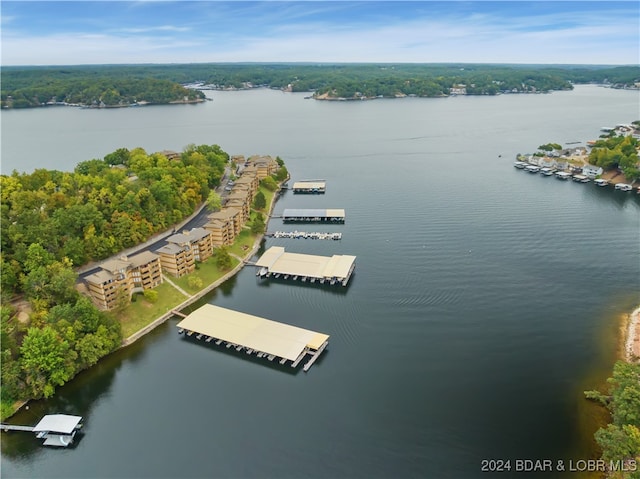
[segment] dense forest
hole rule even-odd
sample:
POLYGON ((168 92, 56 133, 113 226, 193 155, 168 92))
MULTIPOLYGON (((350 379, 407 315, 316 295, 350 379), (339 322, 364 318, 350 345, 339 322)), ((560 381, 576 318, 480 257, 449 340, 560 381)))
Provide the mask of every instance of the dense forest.
POLYGON ((77 276, 72 267, 94 260, 102 259, 145 240, 156 232, 166 229, 190 215, 222 178, 229 155, 216 145, 189 145, 180 155, 148 154, 142 149, 120 149, 100 159, 88 160, 77 165, 73 173, 39 169, 33 172, 0 176, 1 198, 0 213, 1 229, 0 278, 2 291, 1 328, 2 416, 8 413, 16 400, 51 396, 54 389, 119 346, 122 338, 120 324, 109 316, 97 310, 89 300, 79 294, 75 288, 77 276), (15 308, 15 301, 22 302, 21 309, 15 308))
MULTIPOLYGON (((114 107, 147 104, 165 104, 175 102, 192 102, 204 100, 204 94, 200 91, 186 88, 175 82, 150 78, 117 78, 87 75, 78 77, 73 76, 66 78, 62 75, 50 75, 45 73, 41 78, 29 77, 29 81, 23 85, 9 74, 8 81, 14 84, 15 88, 4 90, 7 86, 3 84, 1 106, 8 108, 19 108, 58 104, 65 104, 92 107, 114 107)), ((2 75, 2 83, 6 82, 5 75, 2 75)))
POLYGON ((592 83, 607 84, 613 87, 629 87, 640 81, 640 66, 609 67, 583 66, 506 65, 467 64, 202 64, 21 67, 3 67, 1 74, 1 103, 3 107, 20 107, 37 106, 53 101, 91 105, 124 105, 136 102, 166 103, 177 100, 202 98, 202 93, 181 86, 196 83, 219 89, 264 87, 303 92, 315 92, 316 97, 324 94, 329 97, 356 98, 391 97, 410 95, 431 97, 449 95, 452 88, 464 88, 466 94, 491 95, 507 92, 545 92, 572 88, 572 83, 592 83))
POLYGON ((608 409, 611 415, 611 423, 596 432, 595 438, 602 451, 602 458, 605 463, 620 467, 618 471, 610 471, 609 478, 640 479, 640 364, 633 364, 619 361, 615 364, 612 377, 608 379, 609 390, 606 394, 598 391, 585 391, 586 398, 598 401, 608 409))

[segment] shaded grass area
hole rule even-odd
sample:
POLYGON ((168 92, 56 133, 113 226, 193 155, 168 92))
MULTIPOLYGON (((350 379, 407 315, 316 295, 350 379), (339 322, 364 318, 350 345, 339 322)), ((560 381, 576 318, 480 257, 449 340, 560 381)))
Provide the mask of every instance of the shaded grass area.
POLYGON ((196 294, 204 288, 219 279, 231 269, 232 269, 240 262, 235 258, 231 256, 231 261, 232 263, 230 268, 222 270, 217 266, 215 254, 203 263, 198 263, 195 271, 180 278, 171 278, 171 280, 190 294, 196 294), (196 278, 196 280, 190 279, 192 278, 196 278))
POLYGON ((123 337, 126 338, 149 324, 159 317, 184 301, 186 297, 172 286, 166 282, 153 289, 158 292, 158 300, 154 303, 149 302, 142 294, 135 294, 135 301, 130 304, 122 311, 118 313, 113 313, 122 325, 123 337))

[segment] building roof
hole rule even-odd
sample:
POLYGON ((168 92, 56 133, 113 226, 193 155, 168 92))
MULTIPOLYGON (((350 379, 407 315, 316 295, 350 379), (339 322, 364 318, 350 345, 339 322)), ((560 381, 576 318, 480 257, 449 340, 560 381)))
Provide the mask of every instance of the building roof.
POLYGON ((209 220, 228 220, 232 218, 238 214, 239 210, 235 208, 223 208, 219 211, 208 215, 209 220))
POLYGON ((186 250, 186 247, 178 245, 179 244, 173 243, 168 243, 168 244, 156 250, 155 251, 159 253, 163 253, 167 254, 174 255, 178 254, 186 250))
POLYGON ((61 414, 45 415, 33 429, 33 432, 51 432, 71 434, 82 420, 82 416, 77 416, 61 414))
POLYGON ((193 312, 177 324, 177 327, 209 336, 293 361, 297 359, 306 347, 316 350, 329 339, 328 335, 232 310, 209 304, 206 304, 193 312))
POLYGON ((171 236, 167 238, 167 241, 171 243, 181 244, 190 243, 201 240, 210 234, 205 228, 198 227, 184 233, 178 233, 171 236))
POLYGON ((122 270, 128 269, 131 265, 127 259, 117 258, 115 259, 111 259, 101 264, 100 267, 104 270, 106 270, 113 273, 122 270))
POLYGON ((130 262, 132 266, 137 267, 148 264, 158 259, 158 255, 155 254, 150 251, 144 251, 144 252, 137 254, 133 256, 129 257, 128 261, 130 262))
POLYGON ((99 271, 86 277, 85 276, 85 281, 95 284, 103 284, 115 278, 113 274, 108 271, 104 270, 99 271))

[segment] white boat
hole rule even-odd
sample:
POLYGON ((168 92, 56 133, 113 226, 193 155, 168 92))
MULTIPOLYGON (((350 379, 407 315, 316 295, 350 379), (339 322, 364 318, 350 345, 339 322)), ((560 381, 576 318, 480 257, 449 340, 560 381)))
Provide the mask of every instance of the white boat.
POLYGON ((623 183, 619 183, 615 184, 615 190, 627 191, 627 192, 632 190, 632 186, 628 184, 623 183))
POLYGON ((594 184, 600 187, 608 186, 608 181, 604 179, 595 179, 594 182, 594 184))
POLYGON ((587 183, 591 180, 586 176, 581 174, 576 174, 572 176, 573 181, 574 181, 582 183, 587 183))
POLYGON ((555 173, 556 178, 562 180, 568 180, 571 176, 571 174, 567 172, 560 171, 555 173))
POLYGON ((529 165, 525 167, 525 171, 532 173, 537 173, 540 171, 540 167, 535 165, 529 165))
POLYGON ((528 164, 525 162, 517 161, 515 162, 514 163, 514 167, 520 169, 524 169, 528 164))
POLYGON ((554 169, 550 167, 543 167, 542 169, 541 167, 540 173, 545 176, 552 176, 554 173, 554 169))

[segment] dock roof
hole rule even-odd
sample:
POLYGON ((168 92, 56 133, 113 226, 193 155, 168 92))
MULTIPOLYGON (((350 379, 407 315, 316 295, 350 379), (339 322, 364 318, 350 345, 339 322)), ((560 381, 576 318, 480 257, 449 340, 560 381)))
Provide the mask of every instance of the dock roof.
POLYGON ((33 428, 33 432, 54 432, 58 433, 71 434, 82 420, 82 416, 77 416, 61 414, 45 415, 33 428))
POLYGON ((306 348, 317 350, 329 339, 328 335, 232 310, 209 304, 205 304, 190 314, 176 325, 178 328, 209 336, 269 354, 295 361, 306 348))
POLYGON ((337 217, 344 218, 346 215, 344 209, 285 209, 283 212, 283 218, 292 217, 337 217))
POLYGON ((273 246, 268 249, 258 260, 255 264, 259 267, 264 267, 268 269, 270 273, 288 275, 313 277, 318 278, 339 278, 343 279, 347 277, 352 266, 356 259, 356 256, 348 255, 334 255, 330 257, 286 252, 283 247, 273 246))
POLYGON ((293 187, 294 191, 296 189, 323 189, 327 186, 325 181, 297 181, 299 182, 294 182, 293 187))

